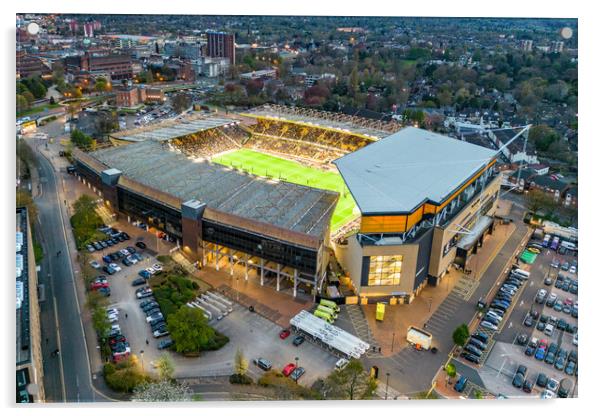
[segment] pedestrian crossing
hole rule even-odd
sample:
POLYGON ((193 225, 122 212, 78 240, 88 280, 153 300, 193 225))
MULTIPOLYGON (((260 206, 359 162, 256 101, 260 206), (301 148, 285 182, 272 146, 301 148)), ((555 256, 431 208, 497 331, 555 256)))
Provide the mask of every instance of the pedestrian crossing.
POLYGON ((462 276, 451 291, 465 300, 469 300, 479 285, 479 279, 471 278, 463 274, 462 276))

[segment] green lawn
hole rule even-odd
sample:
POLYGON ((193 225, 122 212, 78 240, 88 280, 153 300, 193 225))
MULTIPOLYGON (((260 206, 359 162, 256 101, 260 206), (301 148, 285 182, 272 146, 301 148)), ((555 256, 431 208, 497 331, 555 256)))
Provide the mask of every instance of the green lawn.
POLYGON ((339 192, 340 197, 331 221, 331 230, 335 231, 355 217, 354 210, 356 205, 341 176, 334 172, 327 172, 317 169, 304 166, 296 162, 246 149, 242 149, 214 158, 213 162, 247 171, 255 175, 264 177, 277 178, 291 183, 305 185, 316 188, 339 192))

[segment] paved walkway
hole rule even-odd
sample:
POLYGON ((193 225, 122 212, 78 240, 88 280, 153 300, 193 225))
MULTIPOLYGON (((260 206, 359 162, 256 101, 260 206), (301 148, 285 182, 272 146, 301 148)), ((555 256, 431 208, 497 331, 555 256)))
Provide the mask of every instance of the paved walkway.
POLYGON ((290 294, 279 292, 270 287, 260 285, 253 273, 249 273, 249 279, 245 280, 244 276, 239 267, 234 267, 234 275, 231 276, 228 269, 217 271, 212 267, 208 265, 198 273, 200 278, 238 302, 247 307, 252 305, 256 312, 276 323, 284 328, 289 326, 290 319, 304 309, 309 309, 313 304, 313 299, 309 298, 301 299, 301 297, 293 298, 290 294))

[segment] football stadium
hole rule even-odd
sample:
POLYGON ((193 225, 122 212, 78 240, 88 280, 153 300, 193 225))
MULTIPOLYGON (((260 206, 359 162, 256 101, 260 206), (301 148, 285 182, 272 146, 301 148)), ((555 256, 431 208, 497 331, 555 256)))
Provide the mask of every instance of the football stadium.
POLYGON ((78 150, 73 151, 77 177, 97 192, 120 219, 143 222, 170 235, 187 257, 205 267, 232 271, 237 264, 244 267, 245 279, 256 279, 261 286, 267 285, 296 297, 302 294, 324 296, 327 285, 332 283, 331 263, 336 260, 350 279, 357 295, 369 302, 409 303, 426 283, 437 284, 453 262, 462 263, 479 245, 485 232, 491 232, 500 178, 494 171, 495 151, 412 127, 403 128, 388 117, 365 117, 361 114, 332 113, 301 108, 266 105, 244 113, 232 114, 205 113, 111 135, 111 146, 88 153, 78 150))

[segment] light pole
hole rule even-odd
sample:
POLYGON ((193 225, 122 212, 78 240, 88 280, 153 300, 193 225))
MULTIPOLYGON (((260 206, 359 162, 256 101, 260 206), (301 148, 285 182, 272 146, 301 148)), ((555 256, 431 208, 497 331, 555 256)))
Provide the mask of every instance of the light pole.
POLYGON ((386 374, 386 383, 385 400, 389 399, 388 398, 388 392, 389 378, 390 374, 388 371, 386 374))
POLYGON ((144 363, 143 359, 144 355, 144 350, 140 350, 141 360, 142 368, 144 372, 144 363))
POLYGON ((429 310, 427 311, 431 312, 432 300, 434 299, 431 297, 430 296, 428 300, 429 302, 429 310))
POLYGON ((391 347, 391 352, 393 352, 394 344, 395 336, 395 332, 393 332, 391 347))
MULTIPOLYGON (((299 358, 297 357, 295 357, 295 364, 296 362, 295 366, 296 366, 295 368, 297 369, 298 368, 298 364, 299 358)), ((295 380, 295 383, 298 384, 298 376, 295 380)))

